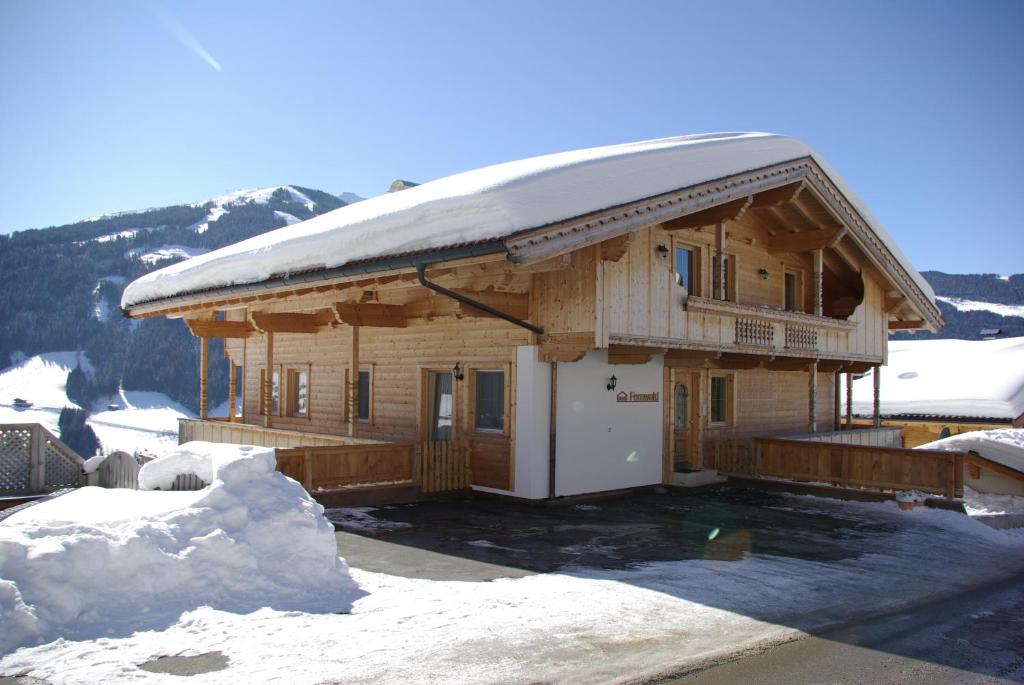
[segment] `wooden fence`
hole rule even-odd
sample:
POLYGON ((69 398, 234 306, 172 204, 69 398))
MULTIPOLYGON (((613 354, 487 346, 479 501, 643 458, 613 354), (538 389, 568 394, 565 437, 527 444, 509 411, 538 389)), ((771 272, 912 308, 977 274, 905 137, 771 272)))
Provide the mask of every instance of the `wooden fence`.
POLYGON ((954 498, 963 496, 963 466, 966 453, 853 445, 770 438, 754 438, 760 452, 755 475, 802 481, 830 483, 838 486, 882 490, 918 490, 954 498))
POLYGON ((737 439, 721 439, 714 442, 711 452, 711 467, 726 475, 757 476, 757 450, 752 438, 739 438, 737 439))
POLYGON ((40 493, 81 485, 84 460, 43 426, 37 423, 22 423, 18 424, 0 424, 0 494, 19 494, 40 493))
POLYGON ((423 492, 437 492, 458 490, 468 488, 471 482, 471 476, 468 449, 451 441, 423 442, 418 446, 420 471, 420 484, 423 492))
POLYGON ((869 427, 862 427, 843 430, 791 435, 786 435, 785 439, 817 442, 838 443, 869 446, 900 448, 904 447, 903 442, 902 429, 897 426, 884 426, 879 428, 869 427))
MULTIPOLYGON (((143 457, 139 459, 122 451, 115 451, 108 455, 93 472, 87 475, 87 485, 108 488, 139 489, 138 480, 139 471, 146 462, 151 461, 154 457, 143 457)), ((206 487, 207 483, 193 474, 178 474, 168 490, 173 491, 190 491, 199 490, 206 487)))
POLYGON ((214 419, 179 419, 179 444, 197 440, 219 443, 250 445, 279 448, 310 447, 320 447, 357 444, 381 444, 380 441, 290 430, 278 429, 214 419))
POLYGON ((402 483, 412 483, 415 479, 414 449, 412 444, 402 443, 376 443, 374 444, 285 448, 276 450, 277 466, 279 471, 303 484, 307 491, 326 490, 359 485, 402 483))

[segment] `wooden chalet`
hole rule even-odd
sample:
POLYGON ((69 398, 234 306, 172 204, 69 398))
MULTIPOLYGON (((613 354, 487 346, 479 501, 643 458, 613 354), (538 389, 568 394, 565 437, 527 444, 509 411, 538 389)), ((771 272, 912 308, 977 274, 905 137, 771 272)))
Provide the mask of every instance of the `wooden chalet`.
POLYGON ((868 212, 812 149, 792 139, 761 134, 673 139, 557 155, 483 169, 381 196, 145 276, 126 290, 123 308, 128 317, 178 317, 202 343, 200 419, 182 421, 180 440, 203 439, 278 446, 281 468, 314 489, 361 482, 399 480, 418 474, 428 491, 470 484, 477 489, 531 500, 671 483, 678 471, 727 468, 730 460, 751 459, 754 438, 838 430, 842 373, 862 373, 885 364, 888 331, 942 326, 932 293, 868 212), (224 338, 233 383, 241 385, 242 407, 225 417, 208 417, 206 367, 209 338, 224 338), (486 231, 447 230, 447 216, 471 226, 474 214, 486 231), (352 260, 332 255, 340 243, 352 244, 352 260), (291 261, 275 265, 260 261, 279 254, 291 261), (304 263, 296 246, 314 246, 304 263))

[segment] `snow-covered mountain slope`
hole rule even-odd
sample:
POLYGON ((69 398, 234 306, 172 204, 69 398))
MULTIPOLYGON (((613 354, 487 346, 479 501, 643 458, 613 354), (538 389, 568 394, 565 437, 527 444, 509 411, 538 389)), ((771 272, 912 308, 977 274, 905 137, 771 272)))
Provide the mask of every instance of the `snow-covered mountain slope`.
POLYGON ((977 301, 956 297, 937 296, 937 300, 944 302, 952 306, 959 311, 987 311, 1005 317, 1024 317, 1024 305, 1016 305, 977 301))
MULTIPOLYGON (((39 423, 59 437, 58 418, 63 407, 82 408, 67 397, 65 386, 68 374, 79 362, 88 375, 94 371, 87 357, 73 352, 53 352, 34 356, 0 372, 0 423, 39 423), (14 398, 21 398, 33 404, 25 410, 14 407, 14 398)), ((93 408, 94 412, 87 421, 101 441, 104 453, 117 450, 160 453, 177 443, 177 418, 193 416, 188 410, 161 393, 121 390, 117 396, 100 399, 93 408), (107 406, 115 403, 120 409, 108 411, 107 406)))
MULTIPOLYGON (((302 205, 311 212, 316 209, 317 203, 305 193, 290 185, 282 185, 256 189, 249 189, 234 191, 218 196, 204 202, 196 203, 190 206, 199 207, 210 205, 206 216, 200 221, 190 227, 198 233, 202 233, 208 230, 210 224, 230 212, 230 208, 252 203, 263 205, 268 204, 276 194, 284 196, 285 201, 302 205)), ((301 220, 289 214, 292 220, 288 224, 297 222, 301 220)))
POLYGON ((126 252, 126 256, 131 257, 136 257, 142 262, 150 265, 154 265, 162 260, 173 259, 186 259, 206 253, 210 250, 203 248, 178 245, 161 245, 161 246, 149 248, 135 248, 126 252))

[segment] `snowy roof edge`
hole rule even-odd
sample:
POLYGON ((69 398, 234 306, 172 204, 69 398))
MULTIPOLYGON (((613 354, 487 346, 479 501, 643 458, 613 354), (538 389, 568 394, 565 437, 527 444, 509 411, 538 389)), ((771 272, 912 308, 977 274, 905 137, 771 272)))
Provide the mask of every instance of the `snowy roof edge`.
POLYGON ((798 140, 772 133, 723 133, 669 138, 558 153, 485 167, 438 179, 399 193, 386 194, 236 243, 142 276, 125 288, 121 308, 127 312, 135 307, 228 288, 252 286, 298 273, 325 273, 348 265, 365 264, 391 257, 439 252, 446 248, 491 242, 527 231, 744 172, 805 157, 812 158, 934 308, 934 292, 858 196, 813 148, 798 140))

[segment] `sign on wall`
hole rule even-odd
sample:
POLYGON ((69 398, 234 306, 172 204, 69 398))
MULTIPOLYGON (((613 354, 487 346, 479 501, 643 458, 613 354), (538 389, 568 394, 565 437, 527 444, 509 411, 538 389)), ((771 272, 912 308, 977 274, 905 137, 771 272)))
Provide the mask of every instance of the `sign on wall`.
POLYGON ((659 392, 643 393, 620 391, 616 397, 616 401, 620 403, 633 402, 659 402, 659 392))

